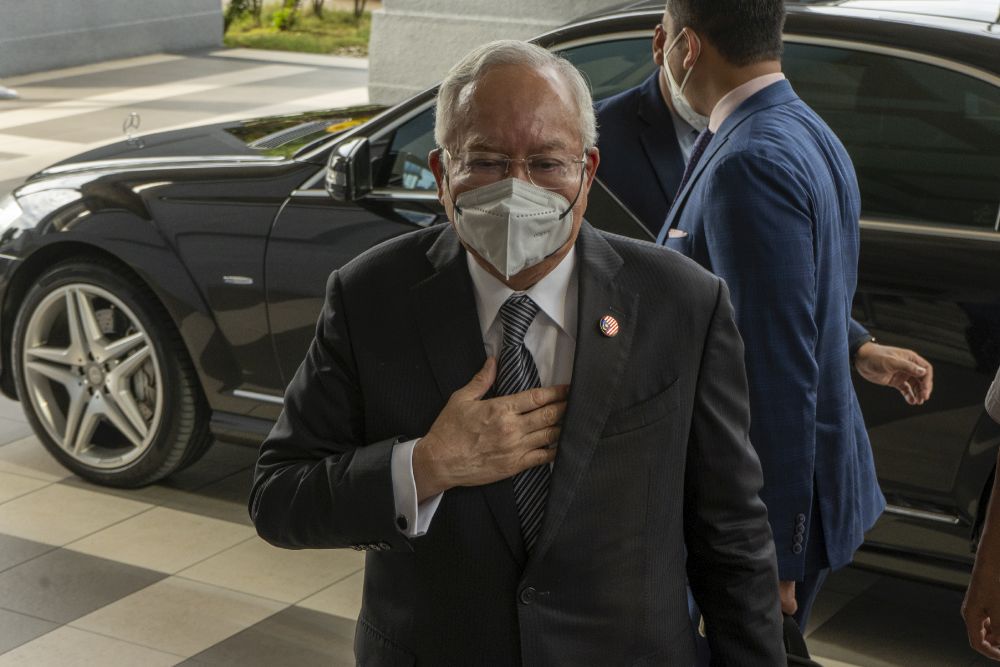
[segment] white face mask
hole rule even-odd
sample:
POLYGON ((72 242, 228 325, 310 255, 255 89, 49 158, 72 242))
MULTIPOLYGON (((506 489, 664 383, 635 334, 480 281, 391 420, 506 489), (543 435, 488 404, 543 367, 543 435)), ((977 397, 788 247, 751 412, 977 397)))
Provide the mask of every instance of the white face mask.
POLYGON ((667 63, 667 56, 679 42, 684 33, 681 31, 664 53, 662 66, 667 80, 675 112, 694 129, 700 132, 706 129, 709 124, 709 117, 698 113, 691 106, 683 94, 684 89, 693 71, 693 67, 687 71, 680 85, 675 80, 667 63))
POLYGON ((561 248, 571 236, 573 224, 572 204, 556 192, 540 188, 520 179, 510 178, 461 193, 454 201, 456 231, 461 239, 507 279, 537 264, 561 248))

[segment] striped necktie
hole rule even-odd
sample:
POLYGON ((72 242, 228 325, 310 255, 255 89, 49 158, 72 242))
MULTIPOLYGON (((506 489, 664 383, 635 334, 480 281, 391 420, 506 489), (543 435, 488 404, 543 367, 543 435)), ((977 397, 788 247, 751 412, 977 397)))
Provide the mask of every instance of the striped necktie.
MULTIPOLYGON (((530 352, 524 344, 524 338, 528 328, 538 312, 539 307, 529 296, 513 294, 501 307, 499 313, 503 328, 503 342, 498 361, 498 369, 494 387, 494 394, 500 396, 513 394, 541 386, 538 371, 530 352)), ((521 472, 514 476, 513 482, 515 503, 521 526, 525 547, 530 553, 540 530, 551 473, 549 464, 544 464, 521 472)))

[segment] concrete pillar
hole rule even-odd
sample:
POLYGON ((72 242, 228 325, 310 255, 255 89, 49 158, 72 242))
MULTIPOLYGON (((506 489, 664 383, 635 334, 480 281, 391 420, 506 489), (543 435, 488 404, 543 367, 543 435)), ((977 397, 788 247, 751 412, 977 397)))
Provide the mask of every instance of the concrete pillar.
POLYGON ((221 46, 222 36, 222 10, 220 0, 0 0, 0 76, 20 74, 84 64, 110 59, 167 51, 179 51, 221 46))
POLYGON ((617 0, 383 0, 382 8, 373 12, 372 29, 369 51, 369 98, 376 103, 395 103, 436 83, 459 58, 476 46, 488 41, 505 38, 529 39, 578 17, 621 2, 617 0))

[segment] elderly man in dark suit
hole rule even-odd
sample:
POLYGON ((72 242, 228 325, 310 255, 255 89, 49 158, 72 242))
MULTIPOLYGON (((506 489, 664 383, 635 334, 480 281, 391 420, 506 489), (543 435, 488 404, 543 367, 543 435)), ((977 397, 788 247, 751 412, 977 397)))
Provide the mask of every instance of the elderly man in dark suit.
POLYGON ((260 536, 281 547, 367 549, 364 593, 355 642, 356 659, 363 665, 529 665, 692 664, 695 650, 684 590, 688 578, 712 627, 711 647, 720 664, 774 666, 784 662, 773 543, 758 492, 763 479, 750 442, 743 352, 724 283, 679 254, 597 231, 582 219, 599 158, 589 89, 572 65, 533 45, 506 40, 477 48, 451 71, 439 91, 435 151, 429 156, 449 222, 387 242, 332 274, 313 344, 286 392, 284 411, 260 451, 249 507, 260 536))
POLYGON ((751 439, 761 459, 765 480, 763 492, 777 548, 783 608, 804 626, 816 594, 829 571, 846 565, 883 508, 870 446, 851 379, 851 352, 878 352, 879 359, 858 364, 859 371, 872 381, 896 386, 912 404, 923 402, 931 393, 931 366, 911 351, 875 345, 849 315, 857 279, 860 204, 856 178, 849 156, 827 125, 796 96, 780 69, 784 8, 782 0, 668 0, 663 22, 653 39, 665 45, 662 58, 674 106, 684 105, 704 118, 704 126, 658 240, 689 256, 727 281, 732 290, 737 323, 746 343, 752 419, 751 439))

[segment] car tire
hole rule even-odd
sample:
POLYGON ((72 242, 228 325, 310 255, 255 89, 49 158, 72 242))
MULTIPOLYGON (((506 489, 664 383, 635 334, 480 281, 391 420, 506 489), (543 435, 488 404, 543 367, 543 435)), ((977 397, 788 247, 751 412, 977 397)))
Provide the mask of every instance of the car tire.
POLYGON ((81 477, 103 485, 132 488, 150 484, 196 461, 212 442, 208 428, 208 411, 190 357, 166 311, 147 286, 112 261, 76 260, 59 263, 42 274, 25 296, 15 321, 11 355, 18 394, 30 423, 47 450, 63 465, 81 477))

